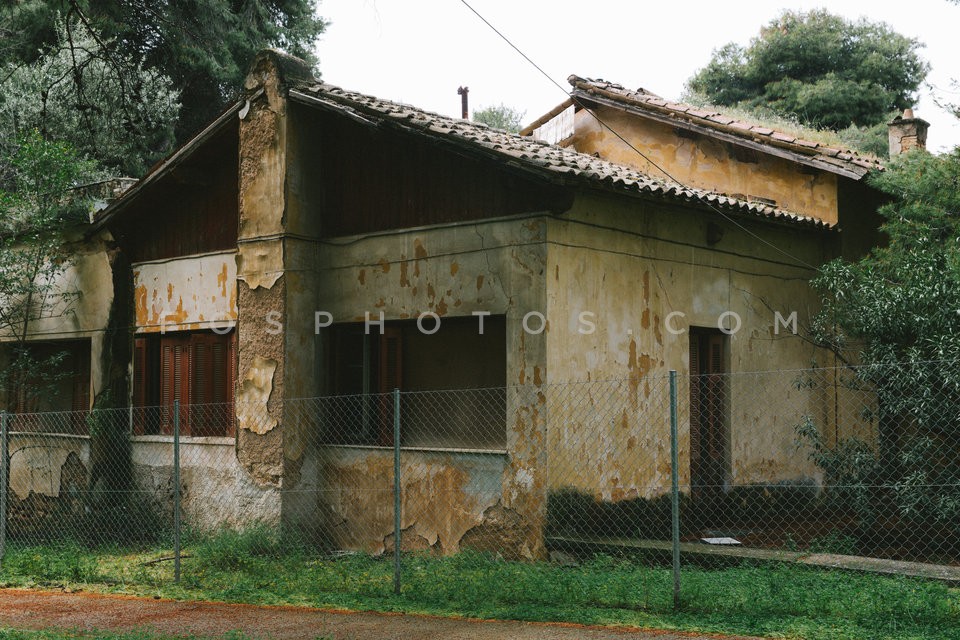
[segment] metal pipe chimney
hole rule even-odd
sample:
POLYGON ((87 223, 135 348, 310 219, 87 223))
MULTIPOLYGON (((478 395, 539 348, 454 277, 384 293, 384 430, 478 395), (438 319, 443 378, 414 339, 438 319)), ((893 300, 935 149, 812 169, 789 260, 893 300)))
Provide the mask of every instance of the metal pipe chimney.
POLYGON ((462 86, 458 88, 457 92, 461 97, 461 109, 462 113, 461 118, 464 119, 468 119, 469 117, 468 99, 469 87, 462 86))

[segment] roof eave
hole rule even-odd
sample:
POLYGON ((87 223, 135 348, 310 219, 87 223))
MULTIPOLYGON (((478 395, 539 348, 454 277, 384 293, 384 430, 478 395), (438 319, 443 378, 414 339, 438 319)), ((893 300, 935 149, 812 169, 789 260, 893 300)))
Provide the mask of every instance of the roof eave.
POLYGON ((675 188, 666 185, 661 189, 655 190, 639 185, 632 185, 616 179, 598 180, 587 175, 571 171, 558 171, 511 156, 505 157, 503 153, 455 136, 437 134, 429 128, 411 125, 408 121, 389 118, 377 110, 334 94, 325 94, 322 98, 306 90, 292 88, 287 95, 293 101, 330 111, 372 128, 385 127, 402 130, 408 133, 444 142, 463 153, 497 159, 501 165, 519 174, 536 178, 561 187, 592 190, 648 199, 681 201, 689 206, 697 206, 719 212, 720 208, 736 215, 776 224, 822 231, 831 231, 834 227, 819 219, 783 211, 765 211, 758 205, 742 202, 723 202, 728 197, 721 194, 713 194, 714 203, 707 195, 679 193, 675 188))
POLYGON ((193 153, 200 146, 221 131, 239 112, 244 103, 238 102, 231 105, 212 122, 192 138, 155 166, 152 170, 107 207, 101 211, 92 224, 91 231, 98 231, 111 222, 113 218, 133 203, 141 191, 166 176, 193 153))

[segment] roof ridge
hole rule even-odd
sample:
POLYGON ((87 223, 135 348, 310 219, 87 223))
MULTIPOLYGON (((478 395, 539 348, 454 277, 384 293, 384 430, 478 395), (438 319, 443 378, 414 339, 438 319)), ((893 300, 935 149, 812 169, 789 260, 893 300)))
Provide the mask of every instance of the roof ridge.
POLYGON ((643 88, 634 91, 626 89, 622 85, 601 79, 583 78, 574 74, 567 78, 574 90, 596 95, 601 95, 609 99, 684 120, 728 134, 776 147, 787 149, 803 156, 812 157, 829 165, 841 166, 862 175, 871 169, 883 170, 884 166, 880 158, 848 148, 830 145, 807 139, 762 124, 733 117, 715 109, 704 109, 684 103, 664 99, 643 88))

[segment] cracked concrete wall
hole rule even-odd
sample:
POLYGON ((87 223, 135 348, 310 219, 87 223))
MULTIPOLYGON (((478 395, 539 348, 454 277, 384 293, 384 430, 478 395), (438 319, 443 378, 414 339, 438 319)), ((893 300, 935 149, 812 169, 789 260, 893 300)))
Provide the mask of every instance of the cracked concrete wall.
MULTIPOLYGON (((550 489, 573 486, 607 500, 654 496, 670 488, 668 370, 676 369, 679 379, 681 484, 689 484, 689 327, 717 328, 721 315, 731 310, 742 318, 742 330, 729 337, 728 369, 734 373, 834 365, 832 357, 784 329, 776 335, 774 310, 786 317, 796 310, 801 330, 817 307, 817 298, 807 283, 814 272, 770 247, 767 242, 814 266, 829 258, 831 243, 822 234, 784 226, 763 225, 740 219, 761 241, 714 214, 651 202, 624 203, 597 196, 580 198, 569 214, 549 222, 547 278, 550 329, 547 346, 551 382, 626 380, 627 402, 604 404, 600 381, 592 394, 572 388, 550 388, 550 489), (591 311, 596 332, 582 335, 579 313, 591 311), (708 245, 708 224, 719 224, 724 232, 718 244, 708 245), (685 314, 671 318, 671 327, 684 333, 671 335, 666 322, 671 311, 685 314), (572 408, 565 416, 557 412, 566 402, 572 408), (594 402, 599 403, 593 413, 584 408, 594 402)), ((755 376, 731 376, 726 416, 729 426, 729 481, 738 483, 808 480, 820 477, 804 451, 797 451, 793 429, 800 415, 809 414, 831 430, 836 424, 857 425, 856 416, 836 414, 851 403, 837 402, 830 394, 796 389, 788 372, 767 379, 766 389, 755 376)), ((728 317, 723 325, 730 330, 734 320, 728 317)), ((855 426, 869 433, 870 424, 855 426)))
MULTIPOLYGON (((404 492, 411 496, 404 522, 430 547, 454 553, 467 532, 478 547, 496 535, 509 538, 509 553, 516 557, 540 557, 544 554, 541 526, 545 513, 546 479, 541 386, 546 378, 546 332, 530 336, 521 328, 524 315, 531 311, 545 313, 545 217, 470 223, 339 239, 312 254, 306 245, 290 253, 300 256, 299 266, 312 268, 311 304, 298 303, 301 315, 287 317, 287 327, 298 325, 313 334, 315 309, 329 312, 334 322, 363 322, 367 311, 376 320, 382 311, 386 320, 414 319, 422 312, 432 311, 441 317, 469 317, 474 310, 506 315, 506 379, 512 390, 508 392, 504 422, 507 454, 480 454, 486 462, 478 467, 474 455, 452 451, 423 462, 426 452, 404 451, 404 492), (439 487, 436 504, 428 502, 426 488, 439 487), (461 486, 484 486, 484 491, 463 491, 461 486), (438 515, 424 519, 427 511, 436 511, 438 515)), ((299 481, 285 497, 285 517, 306 523, 317 514, 340 514, 346 522, 333 539, 356 548, 386 549, 384 517, 392 512, 391 483, 383 484, 391 450, 324 448, 306 438, 300 441, 303 451, 288 445, 288 454, 300 454, 301 460, 288 459, 287 469, 296 463, 299 481), (373 481, 382 491, 369 491, 373 481)))
POLYGON ((830 223, 838 221, 838 177, 825 171, 804 167, 792 161, 769 154, 742 148, 713 138, 683 131, 677 128, 612 108, 602 106, 597 108, 598 115, 609 127, 618 132, 646 155, 648 159, 642 158, 585 110, 576 113, 573 145, 576 150, 589 154, 597 153, 606 160, 633 166, 653 176, 661 175, 660 169, 651 165, 651 161, 667 170, 674 179, 686 185, 747 197, 756 196, 773 200, 782 208, 818 218, 830 223))
MULTIPOLYGON (((495 453, 476 453, 421 451, 403 451, 401 469, 402 495, 401 548, 405 550, 430 550, 437 553, 454 553, 460 550, 463 536, 484 526, 484 512, 499 503, 507 456, 495 453)), ((322 448, 308 458, 303 470, 304 481, 298 489, 322 492, 311 516, 318 525, 321 536, 335 548, 361 550, 374 554, 391 551, 394 545, 393 482, 393 453, 389 450, 370 448, 329 446, 322 448)))

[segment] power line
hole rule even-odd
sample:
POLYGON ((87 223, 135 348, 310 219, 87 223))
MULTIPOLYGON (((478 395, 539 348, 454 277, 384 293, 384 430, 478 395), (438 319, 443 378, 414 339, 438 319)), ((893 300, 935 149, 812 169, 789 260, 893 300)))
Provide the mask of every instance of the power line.
MULTIPOLYGON (((459 0, 466 7, 550 82, 568 97, 589 113, 602 127, 607 129, 629 148, 668 178, 682 188, 692 190, 641 151, 617 131, 598 116, 596 112, 566 89, 555 80, 506 36, 465 0, 459 0)), ((816 270, 815 266, 777 246, 753 232, 706 200, 701 200, 701 202, 729 222, 755 239, 793 260, 811 269, 816 270)))

